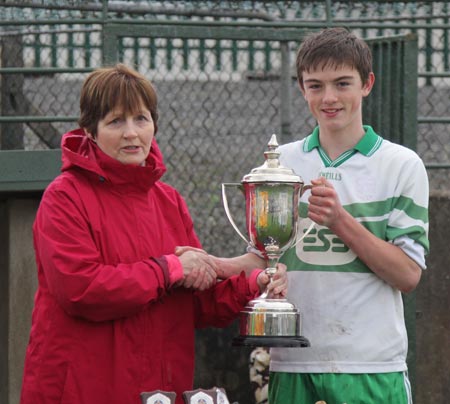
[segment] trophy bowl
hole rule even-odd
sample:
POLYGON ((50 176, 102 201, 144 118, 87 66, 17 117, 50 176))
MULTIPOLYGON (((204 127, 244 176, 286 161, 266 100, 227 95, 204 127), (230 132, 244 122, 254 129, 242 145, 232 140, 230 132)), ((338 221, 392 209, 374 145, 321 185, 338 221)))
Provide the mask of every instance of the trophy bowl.
MULTIPOLYGON (((266 273, 271 277, 276 273, 278 261, 284 252, 295 244, 299 242, 308 234, 312 227, 297 241, 298 206, 299 198, 311 185, 305 186, 301 178, 290 169, 281 166, 278 159, 280 153, 276 150, 278 146, 276 135, 272 135, 268 145, 268 150, 264 153, 266 161, 262 166, 254 169, 248 174, 244 176, 241 184, 226 183, 222 184, 222 197, 226 214, 230 222, 241 238, 247 242, 250 247, 261 254, 267 261, 266 273), (248 239, 243 235, 235 223, 230 212, 227 200, 226 189, 233 186, 242 189, 245 195, 246 210, 246 220, 248 239)), ((233 346, 252 346, 303 347, 310 346, 309 342, 301 333, 301 315, 295 306, 283 298, 271 299, 265 291, 260 297, 249 302, 245 308, 240 314, 239 336, 233 339, 233 346)))

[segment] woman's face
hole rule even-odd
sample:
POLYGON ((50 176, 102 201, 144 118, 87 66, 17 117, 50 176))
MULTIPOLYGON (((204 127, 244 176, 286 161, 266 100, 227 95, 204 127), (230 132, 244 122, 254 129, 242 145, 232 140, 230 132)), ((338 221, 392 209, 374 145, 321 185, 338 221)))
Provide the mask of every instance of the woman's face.
POLYGON ((144 165, 145 161, 149 154, 154 134, 154 123, 150 111, 142 105, 138 111, 130 115, 125 115, 121 108, 117 108, 111 111, 102 119, 98 123, 97 130, 97 134, 95 138, 89 133, 86 134, 93 139, 104 153, 124 164, 140 165, 144 165))

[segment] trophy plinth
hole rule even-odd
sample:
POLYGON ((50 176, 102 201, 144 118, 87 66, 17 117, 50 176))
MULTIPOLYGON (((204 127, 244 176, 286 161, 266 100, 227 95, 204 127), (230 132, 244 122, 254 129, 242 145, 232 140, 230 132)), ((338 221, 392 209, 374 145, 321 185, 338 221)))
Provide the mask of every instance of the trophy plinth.
MULTIPOLYGON (((297 235, 298 206, 299 198, 310 185, 305 186, 301 178, 290 169, 280 166, 278 158, 280 153, 276 150, 278 146, 276 136, 273 134, 268 144, 268 150, 264 153, 266 160, 262 166, 254 169, 248 174, 244 176, 241 184, 222 184, 222 194, 225 211, 230 222, 238 234, 253 248, 259 251, 267 260, 266 272, 270 277, 275 274, 278 261, 285 251, 294 245, 297 235), (242 234, 233 219, 229 210, 226 194, 226 186, 237 186, 244 190, 246 205, 246 219, 248 239, 242 234)), ((270 299, 265 291, 260 297, 251 301, 240 314, 240 335, 233 339, 233 345, 238 346, 297 347, 305 347, 310 346, 309 342, 301 333, 301 316, 296 307, 285 299, 270 299)), ((310 229, 297 241, 301 241, 310 229)))
POLYGON ((301 336, 301 315, 294 305, 285 299, 271 299, 264 297, 260 297, 249 302, 245 308, 240 314, 240 323, 239 336, 233 339, 232 345, 237 346, 255 346, 278 347, 305 347, 310 346, 309 342, 305 337, 301 336))

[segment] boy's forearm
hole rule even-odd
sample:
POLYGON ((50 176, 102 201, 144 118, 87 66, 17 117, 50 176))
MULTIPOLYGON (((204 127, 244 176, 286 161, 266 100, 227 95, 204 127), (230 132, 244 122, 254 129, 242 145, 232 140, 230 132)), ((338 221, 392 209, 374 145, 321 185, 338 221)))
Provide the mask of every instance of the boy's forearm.
POLYGON ((337 226, 331 229, 372 271, 389 284, 394 287, 405 293, 411 292, 417 285, 420 279, 422 271, 418 264, 405 254, 401 248, 394 245, 377 237, 359 223, 347 212, 337 226))
POLYGON ((217 274, 218 278, 225 279, 231 276, 240 274, 243 270, 248 277, 252 271, 257 268, 265 268, 266 264, 265 260, 252 253, 247 253, 240 256, 229 258, 211 256, 214 260, 218 267, 217 274))

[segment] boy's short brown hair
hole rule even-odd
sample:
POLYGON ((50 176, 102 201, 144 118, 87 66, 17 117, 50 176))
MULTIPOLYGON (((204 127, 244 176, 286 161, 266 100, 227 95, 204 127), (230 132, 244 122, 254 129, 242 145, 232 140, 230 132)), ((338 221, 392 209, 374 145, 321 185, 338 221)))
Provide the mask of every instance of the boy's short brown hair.
POLYGON ((125 114, 132 114, 138 112, 143 105, 150 111, 154 124, 156 134, 158 117, 157 106, 157 97, 156 92, 148 79, 133 69, 123 64, 118 64, 114 66, 97 69, 88 76, 83 84, 80 97, 80 117, 78 121, 79 126, 85 129, 94 137, 96 137, 98 122, 102 119, 111 111, 116 108, 121 108, 125 114))
POLYGON ((367 82, 370 72, 372 72, 372 53, 365 41, 351 33, 346 28, 340 27, 327 28, 309 35, 303 41, 297 53, 296 64, 297 76, 299 84, 303 89, 303 72, 309 72, 313 70, 320 69, 327 67, 339 67, 344 65, 349 66, 357 70, 361 78, 363 85, 367 82))

